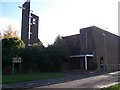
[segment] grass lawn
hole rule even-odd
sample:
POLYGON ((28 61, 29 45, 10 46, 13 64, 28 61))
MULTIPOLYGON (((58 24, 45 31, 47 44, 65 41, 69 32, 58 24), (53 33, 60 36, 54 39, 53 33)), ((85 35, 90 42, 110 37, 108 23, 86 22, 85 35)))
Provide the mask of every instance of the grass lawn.
POLYGON ((107 88, 100 89, 103 90, 120 90, 120 83, 115 85, 114 85, 107 88))
POLYGON ((9 75, 3 75, 2 78, 2 83, 10 83, 23 82, 35 80, 41 80, 46 79, 59 77, 63 77, 64 75, 63 74, 55 73, 45 73, 39 72, 41 73, 35 73, 23 74, 9 75))

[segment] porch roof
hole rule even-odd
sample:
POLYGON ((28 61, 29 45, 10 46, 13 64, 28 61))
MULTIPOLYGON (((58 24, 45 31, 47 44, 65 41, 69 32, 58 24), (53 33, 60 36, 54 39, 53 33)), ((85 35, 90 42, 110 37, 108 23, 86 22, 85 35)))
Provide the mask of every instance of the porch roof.
POLYGON ((83 57, 87 56, 90 57, 94 57, 94 55, 92 54, 86 54, 84 55, 74 55, 70 56, 71 58, 74 57, 83 57))

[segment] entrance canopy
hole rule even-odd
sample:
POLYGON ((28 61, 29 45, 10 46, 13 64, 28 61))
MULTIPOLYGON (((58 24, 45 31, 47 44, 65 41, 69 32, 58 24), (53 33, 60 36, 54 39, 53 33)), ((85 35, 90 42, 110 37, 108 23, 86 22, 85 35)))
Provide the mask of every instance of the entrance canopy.
POLYGON ((87 64, 88 66, 88 57, 94 57, 94 55, 92 54, 85 54, 83 55, 74 55, 69 57, 71 58, 75 58, 84 57, 85 59, 85 70, 89 69, 88 68, 87 64))
POLYGON ((94 55, 92 54, 87 54, 83 55, 76 55, 70 56, 71 58, 74 57, 86 57, 84 56, 94 57, 94 55))

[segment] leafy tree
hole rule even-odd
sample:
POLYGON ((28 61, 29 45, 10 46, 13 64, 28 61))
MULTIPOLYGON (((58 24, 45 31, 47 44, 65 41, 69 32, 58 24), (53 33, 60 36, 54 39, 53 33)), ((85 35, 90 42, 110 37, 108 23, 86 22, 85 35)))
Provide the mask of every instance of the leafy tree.
POLYGON ((15 38, 20 38, 18 35, 17 29, 16 31, 10 24, 5 31, 4 29, 4 31, 3 35, 4 33, 3 38, 12 38, 17 37, 15 38))
POLYGON ((0 41, 2 39, 2 35, 0 31, 0 41))
MULTIPOLYGON (((5 72, 6 70, 6 68, 10 69, 12 62, 12 58, 20 55, 20 54, 25 47, 25 45, 22 40, 21 40, 17 38, 5 38, 3 39, 2 40, 2 61, 3 65, 2 63, 3 72, 5 72)), ((9 72, 6 72, 6 74, 7 73, 9 72)))
POLYGON ((33 46, 27 47, 23 50, 23 51, 20 56, 21 56, 23 60, 22 63, 22 67, 23 69, 22 68, 23 72, 26 72, 37 71, 41 71, 41 63, 44 59, 43 60, 44 56, 43 58, 44 52, 44 47, 42 43, 43 42, 40 42, 36 43, 31 45, 33 46))
POLYGON ((34 44, 30 47, 28 47, 24 49, 23 53, 21 53, 21 56, 23 60, 22 65, 24 72, 35 71, 39 71, 46 72, 51 71, 49 72, 54 71, 59 71, 61 70, 61 66, 62 60, 66 59, 69 55, 70 52, 69 49, 60 36, 58 36, 55 40, 55 42, 51 45, 49 45, 46 49, 41 42, 34 44))
POLYGON ((39 42, 32 44, 32 47, 44 47, 43 43, 39 40, 38 39, 39 42))
POLYGON ((60 35, 59 34, 55 40, 53 45, 56 49, 62 56, 67 57, 69 56, 71 52, 70 53, 70 48, 68 46, 64 41, 60 35))
POLYGON ((60 71, 61 69, 61 65, 63 60, 67 58, 70 54, 69 48, 68 48, 66 44, 63 40, 60 35, 58 35, 53 44, 48 46, 46 50, 47 52, 45 54, 46 56, 44 57, 46 57, 42 64, 44 66, 42 67, 46 67, 42 69, 45 69, 42 71, 60 71))

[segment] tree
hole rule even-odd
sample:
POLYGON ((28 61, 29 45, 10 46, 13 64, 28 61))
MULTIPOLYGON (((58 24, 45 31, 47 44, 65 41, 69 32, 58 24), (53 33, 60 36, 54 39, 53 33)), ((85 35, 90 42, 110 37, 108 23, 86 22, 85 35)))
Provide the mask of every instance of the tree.
POLYGON ((39 39, 39 42, 37 43, 32 44, 30 47, 26 47, 23 51, 20 56, 21 56, 23 61, 22 64, 23 72, 30 72, 37 71, 41 71, 41 62, 44 61, 44 49, 45 49, 41 41, 39 39))
POLYGON ((2 35, 0 31, 0 41, 2 39, 2 35))
POLYGON ((71 53, 69 47, 68 46, 64 41, 60 35, 58 35, 55 40, 53 46, 56 47, 56 48, 59 52, 60 53, 65 57, 68 57, 70 54, 71 53))
POLYGON ((53 44, 48 46, 46 50, 47 51, 45 55, 46 55, 45 58, 46 56, 45 60, 44 60, 42 65, 44 66, 42 67, 46 67, 42 69, 45 69, 42 71, 60 71, 61 69, 61 67, 62 61, 66 59, 66 57, 67 59, 70 54, 70 51, 66 44, 63 40, 61 36, 59 35, 58 35, 55 40, 53 44))
POLYGON ((38 42, 31 45, 33 47, 44 47, 43 43, 38 39, 38 42))
POLYGON ((6 38, 2 39, 2 66, 3 72, 7 73, 10 73, 10 70, 12 62, 12 58, 20 55, 20 54, 25 47, 25 45, 22 40, 21 40, 17 38, 6 38), (8 71, 9 68, 9 72, 8 71))
POLYGON ((57 45, 63 43, 62 37, 59 35, 58 35, 55 40, 54 43, 54 45, 57 45))
POLYGON ((3 38, 12 38, 17 37, 15 38, 20 38, 18 35, 17 29, 16 31, 10 24, 5 31, 4 29, 4 33, 3 38))

